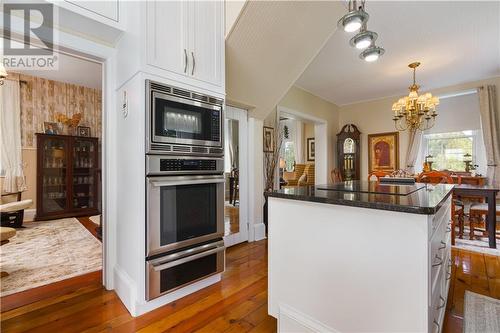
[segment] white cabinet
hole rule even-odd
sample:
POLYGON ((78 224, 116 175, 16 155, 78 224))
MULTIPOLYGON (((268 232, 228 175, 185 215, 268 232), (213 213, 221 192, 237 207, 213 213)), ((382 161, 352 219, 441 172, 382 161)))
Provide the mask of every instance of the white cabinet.
POLYGON ((192 22, 190 40, 190 45, 192 60, 190 74, 199 80, 219 85, 221 85, 223 72, 222 68, 224 53, 224 45, 223 18, 222 16, 223 10, 221 1, 197 1, 190 3, 192 8, 190 17, 192 22))
POLYGON ((148 64, 170 71, 181 74, 187 75, 188 71, 189 52, 188 35, 189 30, 188 21, 188 2, 180 1, 147 1, 147 25, 146 29, 147 46, 146 48, 148 64))
POLYGON ((119 21, 119 15, 118 0, 96 1, 66 0, 66 2, 85 10, 100 16, 110 19, 114 21, 119 21))
POLYGON ((200 83, 223 88, 224 64, 224 21, 222 1, 159 1, 148 1, 147 6, 146 49, 146 60, 147 64, 173 73, 200 83))

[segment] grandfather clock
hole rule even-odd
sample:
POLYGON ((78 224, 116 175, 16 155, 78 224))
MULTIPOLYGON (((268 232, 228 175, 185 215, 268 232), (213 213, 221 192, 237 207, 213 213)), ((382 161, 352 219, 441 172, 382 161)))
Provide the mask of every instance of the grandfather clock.
POLYGON ((337 164, 343 180, 360 180, 360 135, 361 133, 355 125, 351 124, 347 124, 342 127, 342 130, 337 135, 337 164))

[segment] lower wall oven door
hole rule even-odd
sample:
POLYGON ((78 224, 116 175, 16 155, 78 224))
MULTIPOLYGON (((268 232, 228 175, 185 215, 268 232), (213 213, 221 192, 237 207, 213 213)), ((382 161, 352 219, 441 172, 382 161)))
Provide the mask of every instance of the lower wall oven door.
POLYGON ((225 268, 225 249, 223 240, 215 243, 206 244, 147 261, 146 264, 146 277, 147 281, 146 292, 146 298, 148 301, 187 285, 215 274, 223 272, 225 268))

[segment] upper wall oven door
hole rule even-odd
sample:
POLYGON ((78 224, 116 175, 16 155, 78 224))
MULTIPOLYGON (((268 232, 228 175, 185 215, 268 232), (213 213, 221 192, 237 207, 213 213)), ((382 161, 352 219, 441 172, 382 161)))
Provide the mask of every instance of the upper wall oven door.
POLYGON ((222 113, 222 107, 219 105, 205 103, 169 95, 158 92, 152 92, 152 121, 151 136, 154 143, 160 143, 197 145, 213 147, 222 147, 221 127, 222 113))
POLYGON ((222 237, 224 233, 224 175, 206 175, 202 176, 183 176, 147 177, 147 206, 147 257, 180 248, 222 237))

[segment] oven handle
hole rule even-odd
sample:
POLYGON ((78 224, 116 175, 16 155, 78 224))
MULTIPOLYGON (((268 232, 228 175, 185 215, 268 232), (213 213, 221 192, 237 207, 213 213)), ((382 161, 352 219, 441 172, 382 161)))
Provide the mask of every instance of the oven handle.
POLYGON ((212 254, 220 252, 225 250, 225 246, 219 246, 219 247, 203 252, 192 255, 193 256, 184 257, 180 259, 172 261, 162 264, 158 264, 156 265, 152 263, 153 268, 156 272, 186 263, 195 260, 205 257, 212 254))
POLYGON ((209 177, 211 176, 203 176, 203 179, 171 179, 174 177, 168 177, 152 180, 150 180, 150 184, 155 187, 167 186, 188 185, 199 184, 220 183, 224 183, 224 178, 219 176, 209 177))

